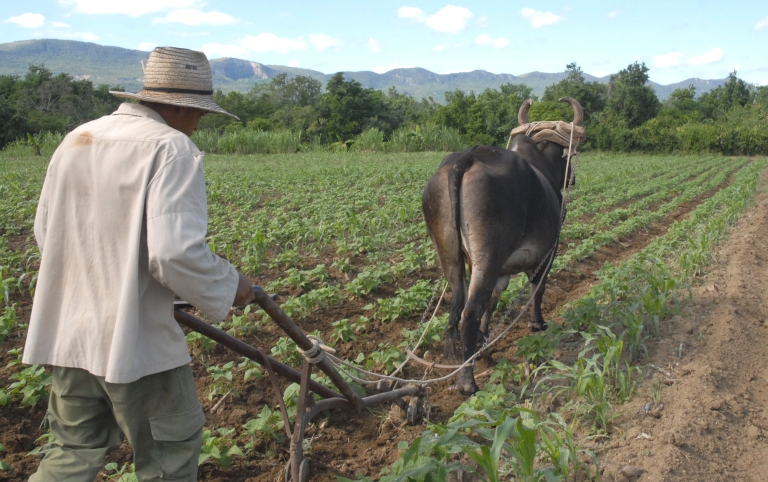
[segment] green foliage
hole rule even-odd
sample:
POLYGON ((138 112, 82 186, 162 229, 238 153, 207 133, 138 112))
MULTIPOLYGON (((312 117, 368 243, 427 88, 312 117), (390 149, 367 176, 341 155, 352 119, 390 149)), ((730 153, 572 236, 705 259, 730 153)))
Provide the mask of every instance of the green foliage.
POLYGON ((208 399, 210 400, 217 396, 224 395, 230 391, 234 397, 240 396, 235 387, 234 372, 234 360, 221 365, 217 365, 210 367, 208 367, 206 371, 211 375, 213 383, 209 387, 208 399))
POLYGON ((752 87, 744 81, 736 76, 738 72, 734 71, 729 74, 728 79, 725 84, 717 87, 711 91, 702 94, 699 100, 700 110, 705 118, 718 120, 722 118, 732 109, 738 107, 743 107, 753 102, 755 94, 752 87))
POLYGON ((335 139, 348 140, 353 138, 367 129, 376 128, 388 133, 393 131, 398 125, 397 120, 386 108, 384 104, 384 93, 375 90, 363 88, 362 84, 355 80, 345 80, 343 74, 339 72, 332 76, 326 85, 326 93, 320 96, 318 107, 318 121, 308 131, 310 135, 318 134, 325 139, 335 139))
POLYGON ((466 144, 505 145, 510 132, 517 124, 517 113, 521 104, 529 98, 533 97, 531 89, 525 85, 506 84, 501 86, 499 90, 487 89, 480 94, 476 96, 474 92, 466 93, 460 90, 445 93, 446 105, 438 106, 434 116, 434 121, 438 124, 456 129, 462 136, 466 144))
POLYGON ((202 449, 198 461, 198 465, 201 465, 209 459, 214 460, 224 471, 229 470, 233 456, 239 456, 243 458, 244 454, 235 441, 230 437, 236 430, 232 428, 219 428, 214 432, 211 430, 204 430, 202 434, 202 449))
POLYGON ((635 62, 626 68, 611 76, 607 96, 605 114, 606 119, 623 122, 629 128, 636 128, 655 116, 658 111, 660 104, 652 87, 647 85, 649 68, 644 63, 640 64, 635 62))
MULTIPOLYGON (((265 404, 259 415, 254 419, 249 420, 242 426, 250 435, 262 441, 281 440, 284 436, 282 414, 278 411, 273 411, 265 404)), ((253 441, 245 446, 247 452, 256 444, 253 441)))
POLYGON ((429 281, 425 280, 419 280, 411 287, 407 289, 399 289, 396 297, 377 300, 378 307, 372 304, 367 305, 362 308, 366 310, 377 308, 373 318, 386 322, 390 322, 402 317, 425 309, 432 294, 433 289, 429 281))
MULTIPOLYGON (((12 468, 9 464, 0 459, 0 471, 4 471, 9 470, 12 468)), ((1 454, 6 451, 6 450, 5 446, 1 443, 0 444, 0 454, 1 454)))
POLYGON ((21 406, 26 406, 33 407, 42 399, 48 397, 48 388, 51 384, 52 376, 46 371, 45 367, 38 365, 32 365, 16 373, 12 374, 9 378, 12 382, 0 397, 0 405, 7 405, 11 400, 18 400, 21 406))
POLYGON ((3 307, 3 315, 0 315, 0 343, 4 342, 6 338, 10 336, 17 323, 17 311, 16 313, 17 303, 12 305, 3 307))
MULTIPOLYGON (((581 69, 576 63, 571 63, 566 66, 567 77, 559 82, 549 86, 545 90, 541 100, 544 102, 556 102, 562 97, 569 96, 578 100, 584 109, 585 125, 589 127, 594 116, 604 110, 608 91, 608 85, 597 82, 586 82, 581 69)), ((572 120, 573 112, 569 110, 564 120, 568 121, 572 120)), ((531 118, 533 121, 533 115, 535 104, 531 107, 531 118)), ((548 121, 550 118, 543 117, 548 121)), ((550 119, 555 119, 558 117, 553 117, 550 119)))
POLYGON ((293 153, 301 150, 302 132, 285 129, 267 131, 236 127, 220 134, 214 130, 199 130, 194 133, 191 138, 202 151, 216 153, 249 154, 293 153))
POLYGON ((105 465, 104 470, 108 472, 114 472, 107 475, 107 480, 118 482, 139 482, 138 478, 135 474, 135 464, 131 463, 125 463, 121 468, 117 463, 113 462, 105 465))
POLYGON ((402 350, 387 343, 379 343, 379 349, 369 354, 368 358, 366 362, 369 370, 383 370, 388 373, 391 372, 405 360, 405 356, 402 350))
MULTIPOLYGON (((71 75, 64 73, 55 75, 43 65, 30 65, 29 70, 23 79, 15 76, 0 76, 0 149, 18 139, 27 139, 27 134, 32 135, 44 132, 66 132, 83 123, 114 111, 122 101, 110 94, 108 90, 124 90, 120 88, 101 85, 95 88, 90 80, 75 80, 71 75)), ((39 156, 41 146, 37 142, 37 138, 33 136, 31 146, 39 156)))

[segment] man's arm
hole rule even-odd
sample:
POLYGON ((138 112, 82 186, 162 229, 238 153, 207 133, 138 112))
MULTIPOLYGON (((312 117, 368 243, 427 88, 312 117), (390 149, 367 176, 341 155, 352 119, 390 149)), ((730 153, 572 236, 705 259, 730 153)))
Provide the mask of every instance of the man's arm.
POLYGON ((207 207, 202 159, 200 155, 195 157, 183 157, 171 161, 159 171, 149 185, 146 203, 147 227, 147 243, 149 258, 149 270, 153 277, 214 320, 225 319, 232 304, 245 304, 253 300, 250 280, 239 274, 230 263, 211 252, 205 240, 207 232, 207 207))

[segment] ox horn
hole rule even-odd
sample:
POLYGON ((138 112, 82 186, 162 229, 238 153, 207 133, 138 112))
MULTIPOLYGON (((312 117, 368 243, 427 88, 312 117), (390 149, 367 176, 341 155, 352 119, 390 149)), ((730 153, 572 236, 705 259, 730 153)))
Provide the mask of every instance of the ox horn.
POLYGON ((566 102, 570 104, 574 111, 574 115, 573 122, 574 126, 582 126, 584 117, 584 111, 582 107, 579 102, 575 99, 571 97, 566 96, 559 99, 560 102, 566 102))
POLYGON ((530 108, 533 103, 533 99, 528 99, 521 105, 518 114, 518 125, 524 125, 530 123, 529 119, 528 112, 530 108))

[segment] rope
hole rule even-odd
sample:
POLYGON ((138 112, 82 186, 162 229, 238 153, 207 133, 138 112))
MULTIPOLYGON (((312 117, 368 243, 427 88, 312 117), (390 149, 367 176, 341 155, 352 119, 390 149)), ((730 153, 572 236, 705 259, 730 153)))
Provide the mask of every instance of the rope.
POLYGON ((313 335, 307 335, 307 337, 312 343, 312 348, 304 350, 297 346, 296 348, 299 352, 308 362, 316 365, 321 362, 325 358, 326 354, 332 355, 336 353, 336 350, 326 345, 322 339, 313 335))
MULTIPOLYGON (((440 306, 443 299, 448 286, 447 282, 444 282, 444 287, 442 293, 434 310, 432 315, 424 328, 420 337, 413 349, 417 349, 421 345, 422 341, 428 330, 430 325, 436 314, 440 306)), ((393 376, 400 372, 403 368, 414 355, 409 351, 410 347, 406 347, 406 352, 408 352, 408 356, 404 362, 389 376, 393 376)), ((427 310, 429 310, 429 306, 427 306, 427 310)))

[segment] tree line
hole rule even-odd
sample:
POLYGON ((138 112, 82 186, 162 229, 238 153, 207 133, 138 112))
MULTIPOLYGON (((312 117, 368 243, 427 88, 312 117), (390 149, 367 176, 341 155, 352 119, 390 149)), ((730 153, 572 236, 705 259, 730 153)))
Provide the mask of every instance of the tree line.
MULTIPOLYGON (((392 87, 386 92, 364 87, 358 81, 345 79, 342 73, 334 74, 323 89, 321 82, 310 77, 281 74, 264 83, 258 83, 247 93, 217 91, 214 96, 217 103, 240 118, 239 122, 223 116, 204 116, 200 128, 213 136, 242 131, 266 132, 283 131, 300 132, 302 140, 318 145, 348 147, 361 138, 386 140, 405 130, 437 126, 455 132, 464 145, 483 144, 505 146, 511 128, 517 127, 518 108, 528 97, 536 100, 529 112, 531 120, 571 120, 572 114, 569 106, 556 100, 563 96, 575 97, 584 107, 588 140, 581 150, 666 152, 685 151, 711 151, 732 154, 768 154, 768 88, 748 84, 732 72, 724 84, 708 92, 698 94, 693 86, 676 90, 662 103, 648 83, 648 66, 635 62, 612 76, 607 84, 586 81, 580 67, 574 63, 566 65, 567 77, 548 87, 539 100, 525 84, 507 84, 478 93, 457 90, 445 93, 445 103, 438 103, 431 97, 418 100, 392 87)), ((94 87, 90 80, 77 80, 65 73, 55 75, 43 66, 31 66, 26 76, 0 76, 0 147, 31 134, 43 132, 67 132, 82 123, 114 111, 121 101, 107 92, 121 87, 101 85, 94 87)))

